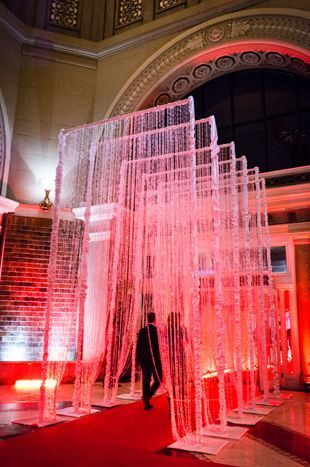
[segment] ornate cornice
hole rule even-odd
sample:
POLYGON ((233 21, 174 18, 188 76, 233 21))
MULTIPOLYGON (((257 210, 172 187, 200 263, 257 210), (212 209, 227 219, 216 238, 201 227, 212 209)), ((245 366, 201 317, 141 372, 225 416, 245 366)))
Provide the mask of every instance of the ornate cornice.
MULTIPOLYGON (((126 84, 112 104, 106 116, 110 116, 127 113, 142 107, 146 100, 150 103, 150 96, 156 87, 157 91, 160 84, 177 70, 179 75, 182 76, 182 71, 191 66, 191 60, 197 64, 203 63, 203 58, 207 59, 209 53, 218 49, 246 42, 286 44, 306 55, 310 47, 310 38, 309 15, 297 10, 285 9, 269 10, 249 10, 225 16, 220 19, 208 21, 182 34, 164 47, 156 54, 142 67, 136 73, 132 78, 130 83, 126 84)), ((279 61, 278 65, 274 62, 274 66, 281 66, 284 57, 277 57, 274 53, 273 62, 279 61)), ((294 62, 299 69, 304 67, 302 60, 294 62)), ((220 64, 225 73, 225 67, 229 64, 229 60, 220 64)), ((177 86, 184 86, 185 82, 179 82, 177 86)), ((177 85, 172 89, 176 94, 177 85)), ((208 72, 206 67, 201 73, 208 72)), ((272 61, 271 55, 268 62, 272 61)))
POLYGON ((229 0, 228 2, 214 7, 204 8, 203 5, 197 5, 193 14, 184 16, 184 14, 174 16, 170 22, 168 18, 159 25, 152 22, 143 25, 139 34, 134 35, 130 32, 125 32, 119 35, 97 42, 74 38, 57 33, 52 33, 48 31, 30 28, 24 24, 9 11, 4 5, 0 3, 0 26, 19 42, 20 44, 46 50, 52 50, 56 52, 65 53, 90 59, 97 60, 131 48, 140 46, 156 39, 164 37, 171 34, 180 32, 192 27, 220 14, 231 13, 238 10, 263 3, 263 0, 229 0))

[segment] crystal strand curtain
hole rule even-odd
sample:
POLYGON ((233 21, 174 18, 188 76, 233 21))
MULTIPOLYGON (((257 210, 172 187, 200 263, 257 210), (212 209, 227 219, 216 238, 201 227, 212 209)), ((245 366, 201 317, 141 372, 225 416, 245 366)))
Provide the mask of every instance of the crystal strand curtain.
MULTIPOLYGON (((74 353, 74 328, 78 324, 76 352, 78 357, 76 367, 77 373, 74 405, 84 410, 89 410, 89 390, 105 351, 102 347, 102 337, 95 340, 101 342, 99 350, 94 342, 93 354, 97 354, 91 363, 82 361, 81 345, 86 332, 84 303, 87 297, 85 279, 88 275, 88 253, 89 221, 92 225, 90 204, 98 206, 116 202, 119 189, 120 166, 123 159, 134 157, 131 141, 124 145, 121 137, 137 132, 153 132, 167 124, 176 126, 174 140, 170 142, 177 147, 184 144, 185 139, 182 135, 182 124, 189 120, 188 100, 180 103, 159 107, 155 112, 149 110, 65 131, 60 135, 60 159, 57 173, 53 231, 51 246, 51 254, 46 321, 46 329, 44 339, 44 354, 42 370, 43 383, 41 389, 40 420, 51 421, 55 419, 55 404, 57 387, 61 380, 70 351, 74 353), (57 295, 56 280, 63 272, 60 244, 65 244, 66 235, 72 239, 67 254, 67 278, 72 291, 64 325, 61 331, 62 341, 59 346, 59 327, 56 322, 60 310, 57 295), (83 221, 77 220, 72 214, 72 210, 85 208, 83 221), (90 164, 90 150, 93 145, 98 146, 93 169, 90 164), (67 222, 60 231, 60 220, 65 216, 70 219, 71 224, 67 222), (80 399, 83 392, 85 398, 86 405, 80 399)), ((161 145, 160 150, 164 151, 166 142, 163 138, 156 144, 161 145)), ((105 228, 104 222, 99 219, 99 231, 105 228)), ((112 232, 110 245, 113 245, 115 240, 112 232)), ((99 313, 100 325, 103 318, 103 313, 99 313)), ((151 135, 146 142, 151 145, 151 135)), ((109 308, 104 315, 109 315, 109 308)), ((87 311, 88 320, 91 312, 87 311)))
POLYGON ((42 380, 39 409, 39 423, 49 423, 54 421, 56 416, 56 396, 57 388, 61 381, 65 367, 67 359, 73 359, 75 355, 75 328, 77 323, 78 291, 78 274, 81 255, 81 242, 84 230, 83 223, 75 220, 71 212, 61 209, 62 181, 67 175, 65 160, 68 147, 65 134, 61 132, 60 139, 60 157, 56 177, 55 204, 53 210, 53 227, 51 239, 50 261, 48 275, 48 295, 45 318, 44 351, 42 365, 42 380))
POLYGON ((241 272, 241 277, 242 293, 241 297, 242 305, 242 310, 244 317, 243 340, 245 341, 246 353, 244 357, 244 367, 247 378, 248 393, 246 395, 246 402, 253 406, 254 400, 256 396, 256 391, 255 368, 257 364, 257 355, 254 340, 254 318, 252 284, 253 278, 251 260, 251 250, 254 246, 251 241, 250 222, 249 194, 250 186, 250 179, 252 175, 252 170, 247 170, 247 162, 245 156, 241 160, 240 176, 241 180, 240 189, 240 205, 241 215, 240 222, 242 227, 241 232, 243 236, 242 249, 240 254, 241 272))
POLYGON ((262 214, 260 183, 258 169, 256 169, 252 179, 251 190, 251 218, 252 270, 253 268, 252 287, 253 301, 255 317, 255 326, 254 331, 256 350, 258 357, 258 368, 261 387, 263 391, 265 400, 269 396, 268 372, 267 365, 268 361, 267 356, 266 325, 266 315, 264 293, 264 271, 263 248, 262 225, 261 226, 262 214))
POLYGON ((178 438, 189 435, 198 429, 198 439, 202 422, 201 417, 201 408, 197 401, 197 397, 201 402, 201 371, 195 348, 197 337, 194 321, 197 317, 199 309, 198 304, 195 300, 198 290, 193 273, 195 265, 193 261, 193 241, 195 237, 196 222, 193 213, 193 199, 196 195, 193 191, 192 171, 191 167, 193 155, 189 152, 188 157, 189 168, 150 175, 146 180, 146 201, 149 205, 148 209, 153 213, 155 222, 149 224, 157 235, 156 241, 148 245, 149 252, 154 245, 154 270, 153 283, 154 309, 158 316, 159 340, 162 357, 164 375, 168 391, 170 403, 170 411, 174 436, 178 438), (155 196, 152 192, 157 188, 155 196))
MULTIPOLYGON (((134 242, 139 230, 139 207, 135 200, 138 195, 138 179, 134 165, 129 165, 129 170, 123 175, 119 189, 119 199, 115 227, 115 235, 116 241, 112 279, 110 306, 110 323, 108 333, 108 339, 107 360, 104 397, 105 405, 113 404, 116 396, 117 383, 131 351, 135 352, 135 330, 132 325, 136 326, 139 321, 138 310, 141 300, 141 290, 136 290, 134 283, 134 277, 139 278, 138 274, 133 273, 137 268, 137 259, 133 253, 134 242), (125 288, 120 286, 125 283, 125 288), (130 283, 130 291, 127 287, 130 283)), ((151 171, 157 157, 167 153, 183 151, 188 147, 191 134, 191 118, 190 100, 170 106, 139 113, 133 121, 133 129, 135 133, 123 139, 122 144, 126 144, 126 140, 130 140, 131 153, 127 160, 138 160, 151 157, 154 161, 149 163, 151 171)))
POLYGON ((280 392, 280 384, 279 361, 279 357, 277 339, 277 334, 276 325, 277 327, 276 313, 274 299, 273 281, 272 274, 272 269, 270 251, 270 238, 268 222, 268 216, 266 194, 265 179, 261 179, 261 187, 263 207, 263 223, 265 232, 266 252, 266 268, 268 279, 267 278, 268 286, 268 307, 270 311, 270 323, 271 343, 272 359, 273 377, 274 395, 279 396, 280 392))
POLYGON ((136 341, 139 328, 145 324, 147 311, 153 308, 156 313, 163 366, 163 382, 169 393, 171 420, 174 437, 190 436, 194 443, 201 443, 201 425, 218 423, 223 430, 226 424, 226 411, 234 406, 236 397, 239 412, 247 398, 252 403, 255 396, 255 368, 258 363, 265 397, 269 394, 267 364, 273 364, 275 390, 278 385, 274 314, 264 185, 256 170, 247 169, 245 158, 236 159, 233 143, 218 146, 215 119, 211 117, 195 123, 193 101, 189 99, 65 131, 60 136, 60 158, 57 172, 44 347, 40 412, 41 421, 55 419, 56 391, 62 377, 67 360, 76 354, 76 375, 73 405, 78 412, 89 413, 91 405, 91 391, 102 363, 105 371, 104 401, 107 405, 115 403, 120 376, 131 366, 131 393, 135 392, 136 376, 136 341), (243 391, 243 371, 249 371, 250 387, 248 396, 243 391), (59 297, 61 280, 66 280, 68 295, 59 297))

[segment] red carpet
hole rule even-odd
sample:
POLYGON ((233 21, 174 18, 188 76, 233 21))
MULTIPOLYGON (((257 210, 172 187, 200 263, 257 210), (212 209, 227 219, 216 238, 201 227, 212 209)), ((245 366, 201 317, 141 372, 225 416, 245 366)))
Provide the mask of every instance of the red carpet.
POLYGON ((27 434, 8 439, 0 442, 0 453, 1 465, 8 467, 29 466, 33 467, 40 466, 46 467, 55 466, 97 466, 132 466, 136 467, 169 466, 182 466, 205 467, 210 463, 189 457, 167 456, 158 452, 173 442, 166 396, 162 396, 154 399, 154 408, 149 411, 144 411, 140 402, 114 408, 67 423, 56 425, 27 434))

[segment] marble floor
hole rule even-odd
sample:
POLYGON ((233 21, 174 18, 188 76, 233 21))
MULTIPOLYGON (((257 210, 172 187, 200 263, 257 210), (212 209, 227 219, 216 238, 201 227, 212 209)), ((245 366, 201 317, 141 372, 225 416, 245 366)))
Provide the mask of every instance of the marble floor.
POLYGON ((300 465, 310 465, 304 452, 310 453, 310 394, 301 392, 293 392, 293 397, 283 403, 280 407, 274 408, 270 414, 266 415, 262 421, 248 431, 240 440, 232 441, 216 456, 204 456, 216 462, 238 466, 262 466, 266 467, 277 466, 294 467, 300 465))
POLYGON ((247 433, 239 440, 231 440, 229 444, 220 451, 216 456, 204 454, 194 454, 200 459, 206 459, 216 463, 226 464, 231 466, 246 467, 271 467, 275 466, 292 467, 296 467, 299 465, 310 465, 310 393, 300 392, 292 392, 282 391, 282 393, 292 394, 292 398, 287 400, 280 406, 273 409, 270 414, 266 415, 255 427, 251 427, 247 433))
MULTIPOLYGON (((0 385, 0 439, 26 432, 38 429, 15 424, 12 425, 12 421, 16 419, 21 419, 25 417, 36 417, 39 397, 39 390, 26 390, 16 389, 15 386, 5 386, 0 385)), ((57 408, 64 408, 72 405, 73 384, 61 384, 57 393, 57 408)), ((94 404, 102 402, 103 394, 102 384, 97 382, 94 386, 93 399, 94 404)), ((119 394, 127 393, 129 390, 127 383, 119 386, 119 394)), ((121 400, 120 404, 133 403, 129 400, 121 400)), ((65 417, 66 423, 74 420, 73 418, 65 417)))
MULTIPOLYGON (((263 420, 249 430, 240 440, 232 441, 215 456, 196 453, 185 453, 181 451, 171 451, 166 448, 163 453, 180 457, 193 456, 216 463, 243 467, 258 466, 264 467, 279 466, 292 467, 300 465, 309 465, 310 441, 310 393, 300 392, 292 392, 293 397, 285 402, 279 407, 273 409, 270 414, 264 416, 263 420)), ((22 435, 30 431, 38 430, 38 428, 28 427, 11 423, 13 419, 37 415, 38 390, 18 390, 11 386, 0 386, 0 439, 4 442, 9 437, 22 435)), ((73 385, 67 384, 60 386, 58 394, 58 407, 62 408, 71 405, 73 385)), ((94 390, 94 401, 99 402, 102 398, 102 384, 96 383, 94 390)), ((128 392, 127 384, 122 384, 119 389, 120 394, 128 392)), ((70 423, 73 419, 67 417, 66 423, 70 423)), ((121 403, 132 403, 125 400, 121 403)))

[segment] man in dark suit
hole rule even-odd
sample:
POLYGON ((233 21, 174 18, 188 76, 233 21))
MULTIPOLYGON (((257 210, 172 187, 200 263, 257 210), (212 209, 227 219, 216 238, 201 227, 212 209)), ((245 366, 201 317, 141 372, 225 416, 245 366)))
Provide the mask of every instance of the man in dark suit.
POLYGON ((147 316, 148 325, 139 330, 136 353, 137 357, 137 362, 141 365, 142 373, 142 379, 143 399, 145 411, 152 408, 150 400, 160 386, 162 377, 162 369, 160 357, 157 329, 155 322, 155 312, 149 312, 147 316), (151 386, 151 379, 153 376, 153 383, 151 386))

